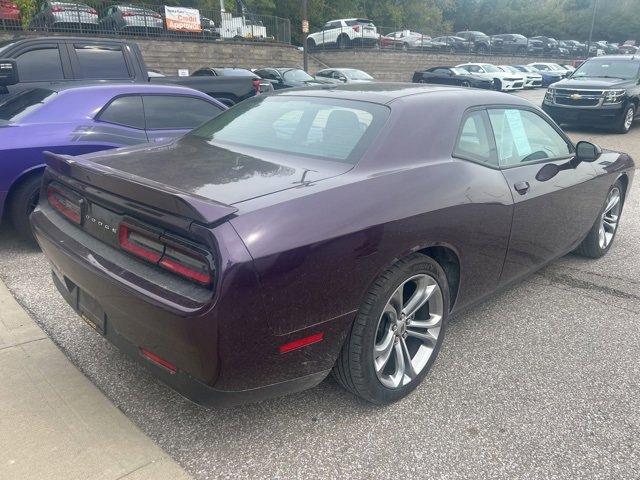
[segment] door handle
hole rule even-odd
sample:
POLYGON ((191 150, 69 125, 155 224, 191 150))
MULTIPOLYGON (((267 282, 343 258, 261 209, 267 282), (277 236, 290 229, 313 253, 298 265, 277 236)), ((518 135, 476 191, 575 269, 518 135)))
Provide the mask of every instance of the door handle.
POLYGON ((528 182, 524 181, 521 181, 514 184, 514 189, 521 195, 525 195, 529 190, 530 186, 528 182))

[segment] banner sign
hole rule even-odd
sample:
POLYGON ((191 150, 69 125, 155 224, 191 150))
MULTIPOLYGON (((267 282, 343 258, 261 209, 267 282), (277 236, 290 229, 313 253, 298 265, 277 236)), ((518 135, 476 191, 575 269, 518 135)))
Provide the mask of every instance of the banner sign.
POLYGON ((164 6, 165 11, 166 25, 167 30, 193 32, 201 32, 202 30, 199 10, 190 8, 171 6, 164 6))

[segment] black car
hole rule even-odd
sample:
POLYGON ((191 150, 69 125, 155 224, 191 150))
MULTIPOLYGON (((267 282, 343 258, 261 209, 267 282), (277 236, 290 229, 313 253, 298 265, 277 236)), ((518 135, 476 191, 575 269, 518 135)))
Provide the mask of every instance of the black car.
POLYGON ((561 46, 567 49, 571 55, 579 56, 587 54, 587 48, 586 44, 580 42, 575 40, 565 40, 560 42, 561 46))
POLYGON ((544 36, 537 36, 529 38, 531 40, 538 41, 540 45, 542 52, 540 53, 557 53, 559 48, 559 44, 557 40, 553 38, 544 36))
POLYGON ((542 107, 557 123, 571 124, 598 125, 612 128, 621 133, 627 133, 638 116, 638 106, 640 102, 640 56, 618 56, 602 56, 590 59, 577 68, 570 77, 554 84, 547 90, 542 107))
POLYGON ((414 72, 412 83, 419 83, 440 84, 487 89, 494 89, 494 81, 490 79, 477 75, 475 75, 462 68, 441 66, 414 72))
POLYGON ((487 35, 482 32, 476 31, 462 31, 456 33, 456 36, 460 37, 469 42, 471 46, 471 51, 481 54, 485 54, 491 52, 491 38, 487 35))
POLYGON ((523 55, 527 53, 528 49, 528 40, 525 36, 518 34, 500 34, 491 36, 492 52, 501 53, 506 53, 523 55))
POLYGON ((431 39, 433 42, 437 42, 445 45, 444 50, 452 53, 461 52, 469 52, 472 48, 472 42, 461 37, 455 36, 442 36, 431 39))
POLYGON ((310 86, 316 86, 328 84, 333 84, 329 81, 324 81, 316 79, 301 69, 297 68, 286 67, 284 68, 265 68, 255 70, 255 74, 259 75, 263 79, 268 80, 276 90, 280 89, 310 86))

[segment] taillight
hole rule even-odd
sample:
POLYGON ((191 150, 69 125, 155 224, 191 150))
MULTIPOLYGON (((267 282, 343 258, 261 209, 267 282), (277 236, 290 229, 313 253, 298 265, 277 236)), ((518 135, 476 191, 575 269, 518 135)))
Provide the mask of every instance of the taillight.
POLYGON ((261 93, 261 83, 260 79, 253 79, 252 82, 253 87, 255 91, 256 95, 260 93, 261 93))
POLYGON ((70 221, 76 224, 81 224, 82 218, 82 206, 83 202, 82 198, 55 184, 50 184, 47 188, 47 197, 49 204, 70 221))
POLYGON ((164 245, 159 241, 159 237, 154 238, 152 234, 133 226, 126 224, 120 224, 118 232, 118 238, 120 246, 122 249, 147 261, 153 263, 158 263, 164 252, 164 245))
POLYGON ((91 8, 87 11, 91 14, 93 14, 97 15, 97 11, 95 9, 91 8))
POLYGON ((123 12, 122 15, 123 17, 127 17, 134 16, 135 14, 131 12, 123 12))
POLYGON ((360 30, 360 26, 358 25, 356 25, 352 27, 355 32, 359 32, 360 30))
POLYGON ((61 12, 66 11, 66 9, 62 7, 58 6, 53 6, 51 10, 53 12, 61 12))
POLYGON ((157 13, 153 13, 152 16, 154 18, 161 19, 162 17, 161 15, 157 13))
POLYGON ((161 235, 150 230, 127 223, 123 223, 119 226, 118 235, 119 245, 125 251, 148 262, 156 265, 172 273, 205 286, 210 286, 213 282, 210 254, 203 249, 177 237, 161 235))

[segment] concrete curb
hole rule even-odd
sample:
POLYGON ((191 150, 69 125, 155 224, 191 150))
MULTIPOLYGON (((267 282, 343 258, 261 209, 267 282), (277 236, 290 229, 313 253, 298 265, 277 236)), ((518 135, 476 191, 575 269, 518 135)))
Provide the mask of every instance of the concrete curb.
POLYGON ((124 479, 182 480, 191 478, 165 452, 143 433, 120 411, 80 372, 71 363, 14 299, 4 284, 0 283, 0 478, 23 479, 43 478, 72 480, 99 479, 109 480, 124 479))

